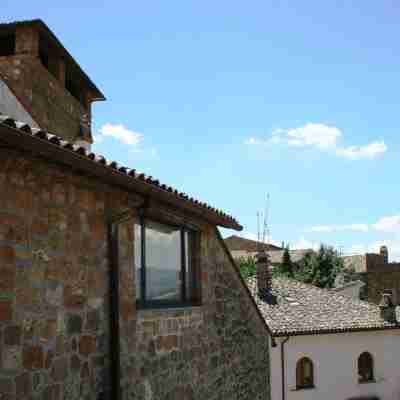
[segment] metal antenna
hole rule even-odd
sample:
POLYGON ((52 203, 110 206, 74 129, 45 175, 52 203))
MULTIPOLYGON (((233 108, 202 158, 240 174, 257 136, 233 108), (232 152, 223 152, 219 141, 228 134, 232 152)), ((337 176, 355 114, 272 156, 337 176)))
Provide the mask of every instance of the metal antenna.
POLYGON ((261 235, 260 228, 260 213, 261 212, 257 211, 257 252, 259 252, 260 248, 259 250, 260 236, 261 235))
POLYGON ((267 241, 266 242, 268 245, 270 241, 270 229, 269 225, 270 209, 270 197, 269 192, 267 195, 266 202, 264 219, 263 234, 263 242, 267 241))

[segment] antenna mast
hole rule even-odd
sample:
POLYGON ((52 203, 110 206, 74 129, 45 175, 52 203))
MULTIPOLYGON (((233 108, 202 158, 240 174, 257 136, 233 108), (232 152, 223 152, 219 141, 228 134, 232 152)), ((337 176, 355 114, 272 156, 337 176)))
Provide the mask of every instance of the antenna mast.
POLYGON ((270 229, 269 225, 270 207, 270 197, 269 193, 267 193, 265 211, 263 225, 263 233, 262 242, 267 244, 267 249, 268 251, 268 246, 270 242, 270 229))

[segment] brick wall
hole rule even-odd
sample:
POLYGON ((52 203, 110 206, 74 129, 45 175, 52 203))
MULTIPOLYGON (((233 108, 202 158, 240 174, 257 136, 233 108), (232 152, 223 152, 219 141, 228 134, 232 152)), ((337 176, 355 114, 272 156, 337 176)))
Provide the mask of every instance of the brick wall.
MULTIPOLYGON (((0 150, 0 285, 0 391, 3 399, 106 399, 109 386, 109 341, 108 272, 105 211, 120 212, 139 200, 88 178, 80 177, 41 161, 28 159, 9 150, 0 150)), ((269 399, 269 362, 266 332, 240 282, 214 228, 203 224, 201 250, 203 306, 185 309, 140 311, 136 309, 133 260, 133 224, 124 224, 120 229, 120 302, 122 393, 124 399, 244 399, 269 399)))

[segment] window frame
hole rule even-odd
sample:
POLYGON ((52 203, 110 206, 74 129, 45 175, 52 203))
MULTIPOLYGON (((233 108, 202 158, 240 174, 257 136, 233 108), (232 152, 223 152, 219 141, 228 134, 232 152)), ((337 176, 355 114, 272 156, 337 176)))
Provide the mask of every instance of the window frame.
POLYGON ((302 357, 297 361, 296 366, 296 390, 310 389, 315 388, 314 382, 314 364, 310 357, 302 357), (306 384, 305 382, 304 384, 305 379, 304 372, 305 367, 304 369, 305 362, 309 363, 311 368, 311 382, 306 384))
MULTIPOLYGON (((135 274, 135 281, 140 280, 140 298, 136 298, 136 305, 138 309, 151 309, 174 308, 189 307, 202 305, 200 296, 201 290, 201 283, 199 271, 199 263, 197 255, 199 251, 200 232, 192 227, 174 222, 161 218, 157 218, 145 215, 140 215, 133 223, 138 225, 140 230, 140 265, 138 269, 140 273, 136 274, 137 268, 134 264, 135 274), (180 296, 180 300, 148 300, 146 297, 147 286, 146 265, 146 230, 147 222, 152 222, 179 229, 181 246, 180 253, 180 285, 179 290, 180 296), (190 257, 190 268, 186 265, 187 253, 185 237, 185 233, 192 235, 192 240, 188 242, 192 253, 190 257), (192 288, 193 294, 187 293, 186 281, 187 277, 187 273, 191 273, 190 285, 192 288)), ((133 238, 136 242, 136 233, 133 238)), ((133 263, 136 264, 136 255, 133 263)))
POLYGON ((369 352, 368 351, 364 351, 358 356, 357 363, 357 367, 358 383, 362 384, 375 382, 374 365, 374 359, 373 355, 369 352), (369 358, 369 363, 368 367, 371 377, 368 379, 361 377, 360 371, 360 367, 364 367, 364 365, 360 365, 360 361, 362 356, 368 356, 369 358))

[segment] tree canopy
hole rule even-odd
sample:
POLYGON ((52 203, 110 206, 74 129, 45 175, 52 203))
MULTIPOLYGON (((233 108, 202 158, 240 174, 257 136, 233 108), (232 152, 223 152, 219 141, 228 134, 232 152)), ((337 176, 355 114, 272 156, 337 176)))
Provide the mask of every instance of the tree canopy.
MULTIPOLYGON (((330 288, 334 287, 336 277, 344 272, 344 266, 343 261, 334 248, 322 244, 317 252, 313 251, 307 252, 301 260, 295 263, 291 259, 289 246, 285 248, 282 258, 282 263, 275 266, 272 274, 276 277, 285 277, 294 279, 302 282, 307 283, 323 288, 330 288)), ((246 279, 249 277, 256 275, 256 266, 254 258, 249 257, 247 258, 241 258, 238 263, 241 274, 246 279)))

